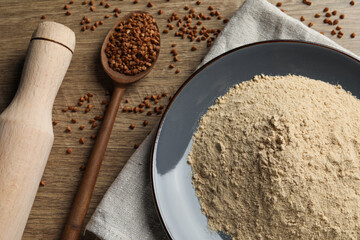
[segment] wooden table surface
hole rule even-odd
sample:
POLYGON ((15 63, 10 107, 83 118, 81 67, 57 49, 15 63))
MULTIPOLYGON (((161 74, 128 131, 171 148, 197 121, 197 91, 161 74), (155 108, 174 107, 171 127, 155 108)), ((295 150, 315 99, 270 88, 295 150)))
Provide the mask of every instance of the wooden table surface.
MULTIPOLYGON (((104 107, 101 103, 105 99, 110 99, 105 94, 106 89, 102 83, 107 81, 107 77, 100 66, 99 51, 103 39, 108 31, 118 20, 111 11, 116 7, 122 10, 120 17, 129 12, 136 10, 146 10, 155 17, 161 30, 165 29, 168 19, 175 10, 182 17, 186 12, 183 8, 187 5, 199 12, 209 13, 208 6, 212 5, 225 18, 231 17, 235 10, 242 4, 243 0, 216 0, 202 1, 201 5, 196 5, 196 1, 186 0, 154 0, 152 9, 146 6, 148 1, 139 0, 139 4, 133 4, 133 0, 108 0, 110 9, 99 5, 100 1, 95 1, 96 11, 91 12, 88 5, 81 5, 82 0, 77 0, 70 6, 71 16, 65 16, 64 6, 68 1, 55 0, 51 1, 40 0, 28 1, 22 0, 6 1, 0 0, 0 7, 2 11, 0 18, 0 112, 5 109, 13 97, 17 88, 26 51, 32 33, 41 21, 40 16, 47 15, 46 20, 60 22, 73 29, 76 34, 77 44, 71 64, 55 101, 52 118, 59 123, 54 127, 55 141, 43 178, 47 185, 39 188, 23 238, 31 240, 40 239, 59 239, 75 193, 83 172, 79 169, 82 164, 86 164, 94 142, 90 137, 98 131, 99 127, 91 128, 90 119, 103 113, 104 107), (83 105, 78 112, 61 112, 64 107, 76 105, 79 98, 89 92, 94 94, 92 101, 94 108, 91 112, 85 114, 83 105), (94 31, 81 31, 80 22, 83 16, 88 16, 93 22, 103 20, 105 23, 94 31), (73 147, 73 154, 66 154, 66 148, 73 147), (71 126, 73 130, 69 133, 64 132, 67 126, 71 126), (85 144, 80 144, 79 139, 85 137, 85 144), (71 118, 77 119, 78 123, 70 123, 71 118), (110 19, 104 19, 104 14, 110 14, 110 19), (79 125, 85 125, 85 130, 79 130, 79 125), (157 14, 160 9, 164 10, 162 15, 157 14)), ((168 34, 161 34, 162 47, 160 57, 152 72, 145 78, 129 87, 120 106, 136 106, 145 96, 165 92, 172 95, 194 70, 208 50, 205 42, 192 42, 174 36, 174 29, 168 34), (172 43, 178 44, 175 48, 179 53, 179 61, 174 63, 177 68, 171 69, 167 66, 174 62, 170 52, 172 43), (190 51, 192 46, 197 46, 198 51, 190 51), (182 71, 177 75, 174 71, 178 68, 182 71), (124 102, 127 97, 130 103, 124 102)), ((321 32, 354 53, 360 56, 360 1, 356 0, 354 6, 349 5, 349 1, 328 0, 314 1, 311 6, 304 5, 301 0, 287 0, 282 2, 281 8, 288 14, 297 19, 304 15, 306 25, 310 22, 314 23, 313 29, 321 32), (331 11, 337 10, 337 15, 331 18, 338 18, 340 14, 345 14, 345 19, 339 23, 345 35, 340 39, 329 34, 334 27, 323 23, 324 18, 323 7, 329 7, 331 11), (352 32, 358 35, 353 39, 349 37, 352 32), (313 16, 317 13, 321 13, 320 19, 313 16)), ((124 113, 120 111, 117 117, 88 213, 87 219, 90 217, 105 192, 134 151, 134 144, 142 141, 154 126, 160 115, 146 116, 146 112, 142 113, 124 113), (144 120, 150 121, 148 127, 141 126, 144 120), (128 129, 130 124, 136 124, 135 130, 128 129)), ((202 23, 208 28, 223 28, 224 23, 215 17, 202 23)), ((168 98, 161 98, 160 104, 168 104, 168 98)), ((278 1, 270 0, 274 5, 278 1)))

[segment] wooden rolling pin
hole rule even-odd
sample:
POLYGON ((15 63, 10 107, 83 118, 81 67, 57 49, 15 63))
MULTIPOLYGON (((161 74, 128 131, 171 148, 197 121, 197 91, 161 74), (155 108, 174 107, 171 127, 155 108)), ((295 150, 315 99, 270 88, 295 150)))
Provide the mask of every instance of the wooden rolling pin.
POLYGON ((13 100, 0 116, 0 240, 16 240, 21 239, 43 173, 52 147, 54 138, 52 126, 52 109, 55 98, 70 63, 75 46, 75 35, 73 31, 63 25, 53 22, 43 22, 38 27, 32 37, 28 50, 19 87, 13 100))

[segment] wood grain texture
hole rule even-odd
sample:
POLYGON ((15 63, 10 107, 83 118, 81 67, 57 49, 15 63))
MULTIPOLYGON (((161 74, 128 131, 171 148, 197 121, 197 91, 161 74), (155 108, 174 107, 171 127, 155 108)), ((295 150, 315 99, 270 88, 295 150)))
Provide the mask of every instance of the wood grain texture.
MULTIPOLYGON (((155 17, 161 30, 165 28, 169 16, 175 11, 182 17, 185 13, 183 7, 187 5, 199 12, 208 13, 207 6, 212 5, 225 17, 230 17, 244 0, 229 0, 225 1, 215 0, 203 1, 199 6, 190 0, 153 0, 154 8, 146 8, 147 1, 139 0, 139 4, 133 4, 131 0, 107 0, 112 6, 107 9, 99 5, 100 1, 96 0, 96 8, 94 12, 89 11, 89 6, 81 5, 82 0, 77 0, 70 6, 71 16, 65 16, 64 5, 69 2, 59 0, 47 1, 43 0, 25 1, 16 0, 11 2, 0 0, 1 13, 0 18, 0 97, 0 111, 4 110, 12 99, 17 88, 24 59, 31 35, 38 24, 42 15, 47 15, 47 19, 65 24, 75 31, 77 42, 72 62, 57 96, 53 110, 53 120, 60 122, 54 127, 55 141, 43 178, 47 185, 39 189, 23 238, 27 240, 46 239, 59 239, 74 196, 83 172, 78 169, 89 157, 94 142, 90 138, 99 128, 90 128, 89 119, 103 112, 105 106, 101 104, 103 99, 110 99, 104 94, 105 88, 102 83, 108 80, 101 67, 99 51, 103 40, 108 31, 118 19, 113 16, 112 10, 117 7, 122 10, 120 17, 134 10, 148 11, 155 17), (61 110, 69 105, 75 105, 79 97, 92 91, 94 109, 85 115, 83 106, 80 111, 63 113, 61 110), (94 31, 80 32, 80 21, 85 14, 94 21, 104 20, 105 24, 94 31), (73 147, 73 154, 66 155, 67 147, 73 147), (74 129, 69 134, 64 131, 68 125, 74 129), (78 143, 81 137, 85 137, 85 144, 78 143), (75 117, 79 122, 74 124, 69 121, 75 117), (156 14, 160 8, 165 12, 161 15, 156 14), (110 19, 103 19, 105 14, 111 15, 110 19), (82 131, 77 128, 81 125, 86 125, 82 131)), ((159 94, 165 91, 171 96, 194 70, 208 50, 206 42, 194 43, 174 37, 174 30, 161 35, 162 46, 158 62, 151 73, 146 78, 128 87, 120 107, 139 104, 145 95, 159 94), (177 43, 176 49, 179 53, 179 62, 174 63, 175 69, 168 68, 173 58, 170 53, 172 43, 177 43), (199 50, 189 51, 194 44, 199 50), (178 74, 174 74, 177 67, 182 71, 178 74), (125 98, 129 98, 129 103, 124 103, 125 98)), ((282 2, 281 8, 288 14, 299 20, 302 15, 307 19, 303 24, 314 23, 313 29, 324 32, 330 38, 356 54, 360 55, 360 0, 355 0, 355 6, 350 6, 348 1, 329 0, 313 1, 311 6, 304 5, 301 0, 287 0, 282 2), (329 8, 345 14, 345 19, 339 22, 345 35, 340 39, 329 34, 334 27, 322 23, 324 6, 329 8), (358 35, 354 40, 349 37, 352 31, 358 35), (314 18, 315 13, 320 13, 322 18, 314 18)), ((105 192, 133 152, 135 142, 141 142, 154 126, 160 115, 147 116, 144 114, 124 113, 120 111, 117 117, 87 216, 89 218, 105 192), (150 121, 149 125, 145 127, 141 123, 146 119, 150 121), (128 129, 130 124, 136 124, 135 130, 128 129)), ((225 25, 215 18, 203 24, 209 28, 221 28, 225 25)), ((163 98, 160 103, 166 104, 169 99, 163 98)), ((270 0, 274 5, 278 1, 270 0)))

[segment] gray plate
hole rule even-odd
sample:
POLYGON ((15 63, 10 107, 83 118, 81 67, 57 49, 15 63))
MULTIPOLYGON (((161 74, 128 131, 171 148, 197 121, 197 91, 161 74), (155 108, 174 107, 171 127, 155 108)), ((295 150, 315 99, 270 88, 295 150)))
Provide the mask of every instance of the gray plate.
POLYGON ((200 205, 191 182, 191 168, 187 163, 186 158, 192 144, 192 136, 202 115, 207 111, 208 107, 214 104, 216 98, 226 93, 229 88, 236 84, 250 79, 255 75, 263 74, 270 75, 285 75, 290 73, 341 85, 358 97, 360 97, 360 62, 353 58, 339 51, 315 44, 295 41, 271 41, 248 45, 228 52, 215 59, 194 73, 179 90, 165 112, 158 130, 153 149, 151 169, 153 191, 160 218, 169 237, 175 240, 205 239, 218 240, 231 238, 221 233, 209 230, 206 218, 201 212, 200 205))

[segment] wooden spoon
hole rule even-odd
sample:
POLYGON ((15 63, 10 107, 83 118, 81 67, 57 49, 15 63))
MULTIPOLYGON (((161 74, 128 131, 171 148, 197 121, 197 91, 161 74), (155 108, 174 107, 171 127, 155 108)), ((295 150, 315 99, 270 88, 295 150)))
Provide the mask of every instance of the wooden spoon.
MULTIPOLYGON (((156 58, 150 67, 146 70, 132 76, 123 74, 113 70, 108 64, 108 59, 105 53, 105 49, 110 37, 114 32, 119 23, 127 20, 135 13, 142 13, 149 14, 145 12, 134 12, 123 17, 109 32, 105 38, 101 50, 101 59, 102 65, 105 71, 114 83, 114 89, 110 103, 108 106, 102 125, 86 168, 81 184, 74 200, 70 214, 63 233, 62 240, 74 240, 79 238, 90 201, 103 158, 106 150, 116 116, 118 111, 122 96, 123 96, 127 85, 139 80, 146 76, 152 69, 158 57, 160 51, 157 52, 156 58)), ((158 25, 155 23, 157 30, 159 32, 158 25)))

